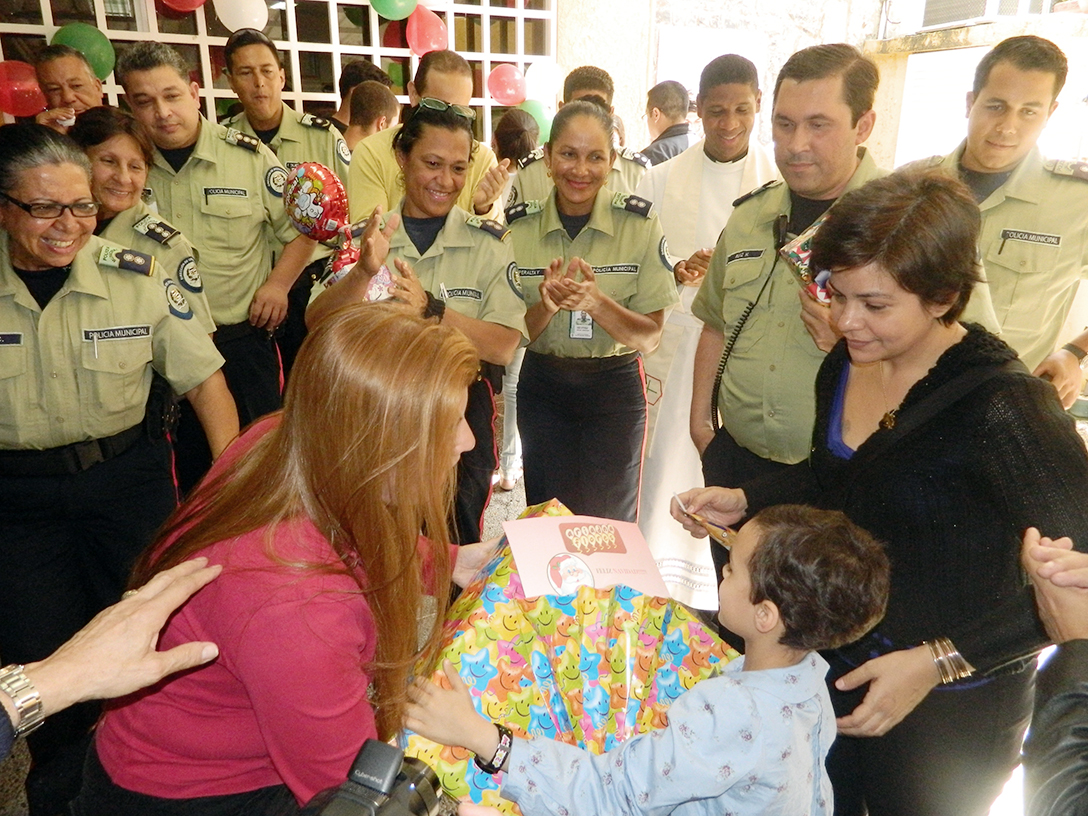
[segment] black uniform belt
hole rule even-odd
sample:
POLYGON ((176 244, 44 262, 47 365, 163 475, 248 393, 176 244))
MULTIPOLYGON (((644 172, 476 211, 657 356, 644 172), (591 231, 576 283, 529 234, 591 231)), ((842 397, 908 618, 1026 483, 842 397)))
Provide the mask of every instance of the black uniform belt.
POLYGON ((99 463, 107 461, 125 452, 144 434, 143 423, 111 436, 43 450, 0 450, 0 476, 28 477, 73 475, 84 471, 99 463))
POLYGON ((217 346, 226 343, 255 334, 258 334, 265 338, 269 336, 267 330, 259 328, 246 321, 240 323, 221 326, 217 326, 216 330, 213 335, 213 341, 217 346))
POLYGON ((630 352, 625 354, 603 357, 573 358, 559 357, 527 350, 526 357, 532 356, 537 364, 556 370, 583 373, 593 373, 607 371, 629 365, 637 360, 640 352, 630 352))

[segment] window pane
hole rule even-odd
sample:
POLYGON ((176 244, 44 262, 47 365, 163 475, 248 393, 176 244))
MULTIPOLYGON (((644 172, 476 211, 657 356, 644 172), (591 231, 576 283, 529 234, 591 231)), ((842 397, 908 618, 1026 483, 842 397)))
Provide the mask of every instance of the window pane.
POLYGON ((329 22, 329 5, 325 2, 307 2, 303 0, 295 3, 297 34, 299 42, 332 44, 329 22))
POLYGON ((161 0, 155 0, 155 12, 159 31, 163 33, 176 34, 186 34, 193 35, 197 34, 196 14, 192 12, 180 12, 169 7, 161 0))
POLYGON ((95 18, 92 0, 50 0, 54 22, 58 27, 73 22, 83 22, 95 25, 95 18))
POLYGON ((341 44, 361 46, 372 44, 370 25, 370 16, 368 8, 364 6, 348 5, 338 5, 337 19, 341 44))
POLYGON ((492 16, 490 25, 491 51, 495 54, 516 54, 516 21, 510 18, 492 16))
MULTIPOLYGON (((13 24, 43 25, 43 17, 39 0, 6 0, 5 5, 4 20, 13 24)), ((5 59, 12 59, 8 55, 5 49, 5 59)))
POLYGON ((333 80, 332 55, 327 53, 306 52, 302 51, 299 56, 301 79, 301 90, 305 92, 336 93, 336 87, 333 80))
POLYGON ((541 19, 527 19, 524 23, 524 47, 526 55, 548 55, 548 21, 541 19))
POLYGON ((460 53, 469 52, 482 52, 482 32, 481 17, 477 15, 455 14, 454 19, 455 30, 454 35, 454 49, 460 53))

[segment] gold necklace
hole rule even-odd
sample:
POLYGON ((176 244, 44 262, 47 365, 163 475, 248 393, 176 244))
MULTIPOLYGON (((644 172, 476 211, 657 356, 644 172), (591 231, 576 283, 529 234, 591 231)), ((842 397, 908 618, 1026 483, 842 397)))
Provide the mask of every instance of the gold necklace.
POLYGON ((893 429, 896 424, 896 415, 899 408, 890 409, 888 406, 888 400, 886 394, 885 381, 883 365, 882 359, 879 363, 880 379, 883 400, 886 411, 879 423, 879 427, 883 429, 893 429))

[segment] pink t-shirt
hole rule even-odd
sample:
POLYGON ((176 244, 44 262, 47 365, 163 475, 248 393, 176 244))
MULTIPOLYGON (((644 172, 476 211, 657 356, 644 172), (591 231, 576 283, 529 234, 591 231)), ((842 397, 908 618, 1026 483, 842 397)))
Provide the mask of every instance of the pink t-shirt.
MULTIPOLYGON (((376 628, 367 603, 351 576, 289 566, 270 559, 266 528, 212 546, 201 553, 225 568, 222 574, 193 598, 171 620, 161 637, 161 649, 197 639, 217 642, 221 655, 212 664, 175 676, 154 687, 113 704, 98 731, 96 745, 102 765, 117 785, 139 793, 174 799, 237 793, 285 783, 302 804, 320 790, 342 783, 364 739, 377 736, 373 712, 366 695, 369 680, 362 667, 374 656, 376 628)), ((270 544, 280 561, 331 564, 339 562, 327 541, 306 518, 279 525, 270 544)), ((258 422, 234 447, 244 451, 277 420, 258 422)))

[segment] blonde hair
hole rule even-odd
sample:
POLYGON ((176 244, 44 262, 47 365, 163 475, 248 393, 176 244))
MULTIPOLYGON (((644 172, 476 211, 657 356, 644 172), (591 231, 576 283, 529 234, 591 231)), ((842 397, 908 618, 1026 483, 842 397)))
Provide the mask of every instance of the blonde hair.
POLYGON ((476 375, 479 360, 470 342, 457 330, 378 304, 353 304, 338 311, 311 331, 296 360, 280 424, 261 437, 250 450, 201 484, 167 523, 158 541, 138 563, 134 584, 195 555, 212 544, 266 526, 270 558, 285 563, 270 549, 276 524, 304 514, 328 540, 343 564, 290 564, 305 569, 344 571, 355 577, 378 627, 376 653, 368 667, 377 693, 373 699, 379 736, 386 740, 402 726, 408 676, 416 660, 434 661, 450 583, 448 516, 452 505, 455 441, 467 388, 476 375), (420 616, 425 571, 432 576, 439 612, 423 647, 417 650, 416 622, 420 616), (428 536, 426 549, 419 541, 421 529, 428 536))

